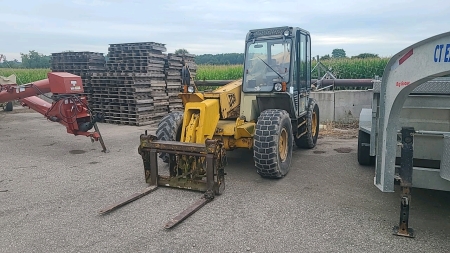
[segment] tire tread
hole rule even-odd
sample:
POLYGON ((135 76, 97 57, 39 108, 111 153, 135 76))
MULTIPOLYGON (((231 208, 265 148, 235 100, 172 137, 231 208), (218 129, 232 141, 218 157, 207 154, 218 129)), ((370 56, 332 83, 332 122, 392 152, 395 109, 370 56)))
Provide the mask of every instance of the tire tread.
MULTIPOLYGON (((279 138, 278 133, 282 119, 287 117, 290 121, 289 114, 285 110, 275 109, 270 109, 262 112, 258 118, 254 139, 254 157, 255 165, 257 169, 257 173, 263 177, 272 178, 280 178, 286 174, 279 170, 277 157, 278 153, 277 147, 279 138)), ((289 134, 288 138, 292 136, 292 129, 289 134)))
POLYGON ((298 148, 302 148, 311 149, 315 147, 316 145, 317 139, 318 137, 319 127, 317 127, 316 132, 317 130, 316 136, 312 136, 312 116, 313 112, 317 107, 317 120, 319 121, 317 124, 318 126, 320 122, 319 117, 319 109, 316 100, 310 97, 306 116, 306 124, 305 124, 299 128, 299 132, 304 132, 306 129, 307 131, 308 132, 299 138, 295 138, 295 142, 298 148))
MULTIPOLYGON (((171 141, 178 141, 177 138, 177 134, 178 136, 180 128, 182 125, 183 117, 183 113, 184 112, 174 111, 163 117, 158 125, 157 131, 156 132, 156 136, 158 140, 171 141)), ((159 157, 166 163, 168 163, 169 159, 169 155, 166 153, 162 153, 162 151, 159 155, 159 157)))

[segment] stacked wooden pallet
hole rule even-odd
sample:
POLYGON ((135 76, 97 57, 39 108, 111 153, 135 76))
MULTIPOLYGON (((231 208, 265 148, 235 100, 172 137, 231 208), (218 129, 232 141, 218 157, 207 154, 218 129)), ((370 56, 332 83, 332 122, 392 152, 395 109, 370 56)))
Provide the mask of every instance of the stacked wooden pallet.
POLYGON ((177 54, 169 53, 167 58, 165 71, 166 75, 166 90, 169 97, 169 110, 170 112, 183 110, 182 100, 178 96, 181 90, 181 72, 183 65, 183 61, 182 56, 177 54))
POLYGON ((160 119, 168 113, 169 99, 166 92, 166 86, 164 70, 165 60, 168 56, 162 52, 166 51, 164 44, 151 42, 137 43, 110 44, 108 51, 107 69, 106 73, 93 76, 91 80, 94 92, 93 96, 96 102, 94 109, 104 112, 106 123, 134 125, 154 125, 158 124, 160 119))
POLYGON ((183 61, 183 65, 186 65, 190 69, 191 75, 192 78, 195 79, 197 70, 197 66, 194 60, 195 60, 195 55, 191 54, 184 54, 182 57, 183 61))
POLYGON ((59 53, 52 53, 51 62, 51 70, 54 72, 67 72, 76 75, 80 76, 82 79, 84 89, 84 93, 88 98, 90 105, 93 105, 95 102, 92 96, 92 91, 91 78, 93 74, 102 73, 105 71, 105 58, 103 53, 89 52, 63 52, 59 53))
POLYGON ((195 79, 196 74, 197 66, 194 61, 195 56, 190 54, 175 54, 169 53, 167 58, 165 71, 166 75, 167 93, 169 97, 169 111, 178 111, 183 110, 183 106, 182 101, 178 96, 178 95, 182 89, 181 71, 183 66, 187 66, 190 70, 192 80, 195 79))

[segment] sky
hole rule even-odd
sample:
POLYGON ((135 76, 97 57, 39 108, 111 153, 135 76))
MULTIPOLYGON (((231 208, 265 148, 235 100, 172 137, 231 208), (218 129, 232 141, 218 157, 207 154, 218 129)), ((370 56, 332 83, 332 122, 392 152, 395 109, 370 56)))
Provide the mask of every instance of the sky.
POLYGON ((168 0, 39 0, 30 1, 22 0, 0 0, 1 11, 0 20, 0 54, 5 54, 8 60, 20 59, 20 53, 27 53, 31 50, 47 55, 68 50, 107 53, 109 44, 136 42, 156 42, 165 44, 167 49, 166 53, 172 53, 178 49, 183 48, 194 54, 243 53, 246 33, 251 29, 285 26, 299 27, 310 32, 312 41, 312 56, 330 54, 332 50, 338 48, 344 49, 348 57, 364 53, 373 53, 385 57, 390 57, 410 45, 427 38, 450 30, 450 1, 446 0, 408 1, 404 0, 337 0, 333 1, 237 0, 187 0, 182 1, 168 0))

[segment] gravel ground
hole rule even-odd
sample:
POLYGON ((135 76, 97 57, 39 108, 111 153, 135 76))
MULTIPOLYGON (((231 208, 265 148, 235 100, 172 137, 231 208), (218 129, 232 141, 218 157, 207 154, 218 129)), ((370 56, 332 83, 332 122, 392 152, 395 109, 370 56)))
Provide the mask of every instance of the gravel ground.
POLYGON ((229 164, 226 168, 226 192, 172 230, 163 229, 166 222, 200 197, 201 193, 175 189, 163 188, 107 215, 97 215, 101 208, 146 187, 141 159, 137 152, 139 137, 147 128, 104 124, 99 125, 110 153, 102 154, 99 143, 91 143, 88 138, 67 135, 63 126, 45 120, 42 115, 21 109, 13 113, 0 112, 0 228, 0 252, 450 252, 450 193, 413 188, 410 224, 417 234, 415 239, 392 236, 391 227, 398 224, 400 201, 398 188, 395 193, 382 193, 373 184, 374 168, 358 166, 356 155, 356 139, 353 134, 321 136, 315 149, 309 150, 294 149, 292 169, 282 180, 266 180, 256 174, 250 151, 242 150, 228 152, 229 164))

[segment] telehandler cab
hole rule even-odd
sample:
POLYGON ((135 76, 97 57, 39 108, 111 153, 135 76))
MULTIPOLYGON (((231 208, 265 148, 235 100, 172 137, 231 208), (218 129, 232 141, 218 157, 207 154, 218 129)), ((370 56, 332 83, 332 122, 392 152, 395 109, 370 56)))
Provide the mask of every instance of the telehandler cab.
POLYGON ((155 190, 159 186, 166 186, 206 192, 203 197, 168 223, 165 228, 173 227, 224 191, 226 156, 226 151, 238 148, 253 149, 253 157, 258 175, 268 178, 281 178, 287 174, 291 165, 293 143, 302 148, 312 148, 316 145, 319 129, 319 108, 315 100, 310 98, 311 82, 311 40, 309 32, 299 28, 284 27, 251 30, 247 33, 245 44, 245 57, 243 78, 232 82, 213 91, 200 93, 191 78, 188 67, 183 67, 181 91, 179 95, 183 102, 185 112, 172 112, 163 118, 157 128, 156 136, 145 134, 141 135, 138 151, 143 159, 146 182, 150 184, 148 188, 100 211, 106 213, 137 199, 155 190), (169 166, 169 176, 158 175, 158 155, 169 166))

